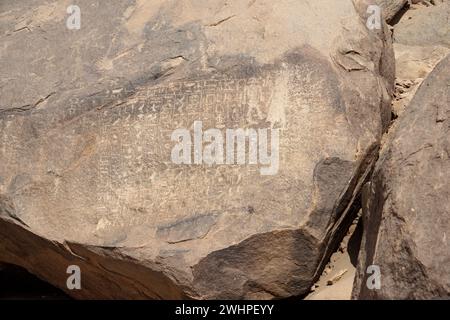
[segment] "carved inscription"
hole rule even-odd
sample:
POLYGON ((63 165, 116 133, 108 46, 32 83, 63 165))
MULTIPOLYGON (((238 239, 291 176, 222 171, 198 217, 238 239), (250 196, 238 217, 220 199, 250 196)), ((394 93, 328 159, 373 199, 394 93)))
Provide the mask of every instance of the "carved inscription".
POLYGON ((252 176, 259 176, 258 167, 235 165, 211 166, 203 165, 181 166, 173 163, 170 158, 172 146, 171 135, 174 130, 181 127, 191 128, 195 121, 202 121, 205 128, 266 128, 272 125, 268 120, 269 110, 277 92, 274 88, 280 75, 268 75, 263 77, 242 79, 216 79, 176 82, 163 86, 142 89, 126 99, 126 103, 102 109, 97 113, 99 142, 97 158, 98 173, 97 184, 98 210, 103 219, 100 227, 110 226, 137 225, 144 223, 171 221, 178 212, 193 215, 203 214, 202 210, 216 211, 225 209, 236 210, 233 206, 243 195, 243 181, 252 176), (195 188, 195 198, 192 197, 195 188))

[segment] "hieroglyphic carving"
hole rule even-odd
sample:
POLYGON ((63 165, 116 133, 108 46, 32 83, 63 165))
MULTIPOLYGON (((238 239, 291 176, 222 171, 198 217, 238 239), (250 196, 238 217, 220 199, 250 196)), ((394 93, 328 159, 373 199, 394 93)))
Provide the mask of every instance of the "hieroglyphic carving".
POLYGON ((190 128, 195 121, 201 120, 205 128, 235 128, 256 127, 266 120, 268 107, 276 75, 241 79, 211 79, 174 82, 164 86, 156 86, 139 90, 122 105, 115 107, 102 109, 99 113, 100 133, 100 146, 98 156, 98 199, 99 207, 113 225, 147 222, 152 219, 157 221, 155 215, 167 214, 168 210, 179 208, 186 205, 186 212, 194 213, 206 206, 210 210, 219 210, 223 199, 240 195, 241 182, 246 176, 258 174, 256 168, 247 167, 244 171, 240 165, 229 165, 221 167, 195 166, 181 166, 171 163, 170 156, 173 143, 170 138, 174 130, 181 127, 190 128), (183 190, 195 188, 200 206, 183 204, 183 190), (143 220, 135 219, 131 223, 127 211, 131 208, 144 208, 143 220))

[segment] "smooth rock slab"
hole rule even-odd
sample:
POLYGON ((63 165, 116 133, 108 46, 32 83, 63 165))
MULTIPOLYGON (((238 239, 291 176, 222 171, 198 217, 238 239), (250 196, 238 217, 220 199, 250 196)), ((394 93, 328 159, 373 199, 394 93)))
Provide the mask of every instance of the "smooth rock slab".
POLYGON ((369 31, 351 1, 205 1, 115 1, 104 7, 102 1, 80 1, 81 30, 68 30, 65 25, 65 7, 58 1, 35 7, 34 2, 7 2, 2 18, 2 80, 0 115, 0 260, 20 265, 77 298, 235 298, 281 298, 305 294, 318 276, 342 231, 350 207, 375 160, 381 136, 390 119, 390 97, 393 87, 393 54, 387 29, 369 31), (174 130, 185 128, 192 135, 196 121, 201 121, 203 130, 216 129, 224 136, 226 129, 279 130, 279 162, 273 175, 261 174, 262 162, 250 164, 248 151, 244 164, 177 164, 172 158, 174 130), (67 266, 77 264, 82 270, 82 290, 66 290, 67 266))

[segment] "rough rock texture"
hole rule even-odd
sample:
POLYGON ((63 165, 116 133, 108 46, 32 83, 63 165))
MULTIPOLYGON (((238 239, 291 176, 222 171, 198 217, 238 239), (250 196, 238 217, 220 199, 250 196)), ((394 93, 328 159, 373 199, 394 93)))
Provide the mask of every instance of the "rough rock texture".
POLYGON ((427 2, 416 1, 418 4, 412 4, 409 10, 405 13, 394 27, 394 48, 396 59, 396 84, 395 97, 393 107, 393 111, 396 116, 400 115, 408 105, 413 97, 417 89, 429 73, 433 70, 437 63, 443 59, 450 51, 450 1, 445 2, 441 1, 433 1, 434 5, 427 2))
POLYGON ((408 1, 409 0, 375 0, 375 1, 383 10, 384 17, 387 21, 391 21, 404 7, 408 1))
POLYGON ((396 59, 396 71, 397 75, 396 80, 396 86, 393 104, 393 113, 397 116, 401 115, 402 113, 408 106, 415 94, 417 89, 425 78, 444 57, 450 52, 450 48, 439 46, 411 46, 394 43, 394 48, 396 59))
POLYGON ((350 206, 374 162, 382 133, 390 121, 390 96, 393 92, 394 60, 388 27, 370 32, 350 0, 302 1, 225 1, 221 0, 169 1, 110 1, 106 7, 102 1, 76 1, 81 9, 81 30, 68 30, 65 25, 67 2, 1 1, 0 156, 0 260, 19 265, 77 298, 278 298, 305 294, 318 277, 340 234, 350 206), (279 167, 276 175, 261 175, 259 165, 182 165, 171 162, 171 133, 178 128, 192 129, 194 121, 203 121, 203 128, 267 128, 280 130, 279 167), (67 265, 78 264, 82 272, 82 290, 66 290, 67 265))
POLYGON ((382 17, 388 22, 392 20, 405 6, 408 0, 355 0, 356 7, 361 11, 367 12, 368 6, 373 5, 377 5, 381 7, 382 11, 382 17))
POLYGON ((353 295, 356 299, 417 299, 450 298, 450 145, 450 56, 446 57, 435 69, 420 87, 411 104, 399 119, 382 150, 370 183, 365 189, 364 196, 363 217, 364 231, 353 295), (366 285, 367 276, 365 272, 369 265, 379 265, 381 273, 381 290, 369 290, 366 285))
POLYGON ((436 0, 434 5, 419 3, 407 11, 395 28, 394 36, 395 42, 407 45, 418 46, 431 46, 438 45, 450 47, 450 25, 449 21, 450 17, 450 1, 446 0, 436 0))

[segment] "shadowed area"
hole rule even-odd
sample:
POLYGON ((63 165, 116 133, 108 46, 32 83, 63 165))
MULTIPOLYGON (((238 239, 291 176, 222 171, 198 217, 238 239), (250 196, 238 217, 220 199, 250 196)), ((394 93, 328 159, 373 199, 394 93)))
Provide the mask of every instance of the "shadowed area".
POLYGON ((64 292, 43 281, 26 271, 25 269, 15 265, 7 264, 2 264, 0 267, 0 300, 29 300, 27 299, 36 300, 62 300, 71 299, 64 292))

